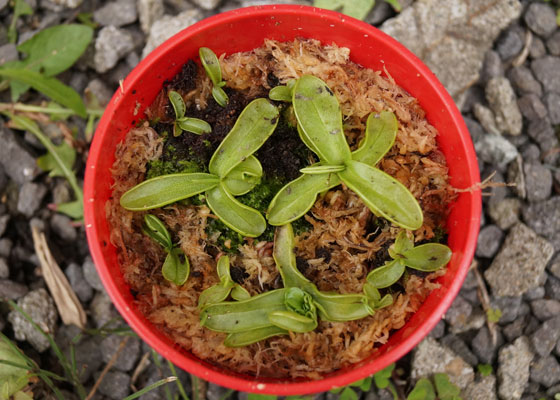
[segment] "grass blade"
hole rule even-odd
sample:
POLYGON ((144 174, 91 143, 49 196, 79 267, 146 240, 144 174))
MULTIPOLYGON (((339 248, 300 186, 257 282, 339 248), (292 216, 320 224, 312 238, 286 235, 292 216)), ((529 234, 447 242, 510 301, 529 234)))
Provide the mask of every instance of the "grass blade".
POLYGON ((150 385, 130 395, 123 399, 124 400, 132 400, 137 398, 148 392, 168 383, 172 382, 177 380, 177 377, 173 376, 171 377, 165 378, 150 385))

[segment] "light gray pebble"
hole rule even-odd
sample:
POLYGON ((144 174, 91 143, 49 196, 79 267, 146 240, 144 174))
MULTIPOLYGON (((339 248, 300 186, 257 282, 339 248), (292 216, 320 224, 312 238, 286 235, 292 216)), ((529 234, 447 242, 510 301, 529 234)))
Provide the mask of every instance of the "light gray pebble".
POLYGON ((37 166, 35 158, 30 155, 20 144, 16 138, 15 133, 4 126, 2 122, 0 122, 0 143, 3 143, 0 147, 0 164, 2 164, 5 172, 11 180, 15 181, 19 185, 21 185, 32 180, 39 175, 40 171, 39 167, 37 166))
POLYGON ((0 11, 1 11, 7 6, 8 2, 8 0, 0 0, 0 11))
POLYGON ((38 183, 26 182, 21 186, 18 197, 17 210, 21 213, 28 217, 32 216, 38 211, 41 206, 43 199, 47 193, 47 189, 44 184, 38 183))
MULTIPOLYGON (((473 107, 473 111, 474 115, 486 132, 493 135, 497 135, 501 134, 501 130, 498 128, 494 114, 492 110, 485 106, 480 103, 475 103, 473 107)), ((484 137, 479 138, 483 139, 484 137)))
POLYGON ((547 388, 551 387, 560 381, 560 364, 556 360, 554 356, 547 356, 538 359, 532 364, 530 373, 531 381, 541 384, 547 388))
POLYGON ((533 313, 540 321, 545 321, 556 316, 560 315, 560 301, 552 299, 538 299, 531 302, 531 308, 533 313))
MULTIPOLYGON (((124 347, 116 361, 114 367, 119 370, 125 372, 132 370, 135 365, 140 353, 140 344, 139 339, 135 338, 129 337, 124 347)), ((122 341, 125 340, 125 337, 116 335, 110 335, 103 340, 100 345, 103 361, 107 364, 117 351, 122 341)))
POLYGON ((488 225, 481 229, 479 234, 476 251, 476 256, 481 257, 492 258, 496 253, 500 247, 504 235, 501 229, 495 225, 488 225))
POLYGON ((477 289, 466 289, 463 287, 460 292, 460 295, 472 305, 475 306, 479 306, 481 305, 479 297, 477 291, 477 289))
POLYGON ((106 374, 106 375, 99 386, 99 392, 111 399, 120 400, 128 396, 130 392, 130 381, 131 379, 129 375, 123 372, 117 371, 113 371, 106 374))
POLYGON ((12 300, 16 300, 24 296, 28 293, 29 289, 23 284, 19 283, 6 279, 0 279, 0 298, 4 298, 12 300))
POLYGON ((137 13, 136 2, 132 0, 118 0, 111 2, 105 3, 102 7, 96 10, 93 14, 93 19, 102 26, 110 26, 119 27, 130 24, 136 21, 137 17, 137 13))
MULTIPOLYGON (((548 56, 548 55, 531 62, 531 68, 536 77, 548 91, 552 91, 560 94, 560 57, 548 56)), ((535 3, 531 4, 535 6, 535 3)))
POLYGON ((138 0, 138 4, 137 4, 140 23, 141 28, 145 33, 149 33, 150 29, 154 22, 162 18, 164 14, 164 7, 163 0, 138 0))
POLYGON ((516 400, 520 399, 529 380, 530 373, 529 369, 534 356, 528 340, 524 335, 515 340, 513 344, 506 345, 500 349, 499 356, 499 360, 497 373, 498 379, 498 391, 499 397, 503 400, 516 400))
POLYGON ((503 132, 516 136, 521 134, 522 126, 522 116, 518 106, 516 96, 509 80, 504 77, 494 77, 488 81, 485 90, 487 100, 494 114, 497 126, 501 128, 503 132))
POLYGON ((12 43, 10 43, 0 46, 0 65, 2 65, 7 62, 17 60, 18 58, 18 53, 16 45, 12 43))
POLYGON ((82 267, 83 269, 84 276, 88 284, 94 289, 98 291, 103 291, 105 290, 97 272, 95 265, 91 257, 87 257, 84 262, 82 267))
POLYGON ((495 77, 502 76, 504 72, 500 56, 497 51, 489 50, 485 54, 480 78, 481 82, 486 82, 491 79, 495 77))
POLYGON ((510 59, 520 53, 523 48, 523 40, 522 33, 518 27, 514 26, 513 28, 507 30, 501 34, 496 42, 496 50, 499 55, 501 59, 505 61, 510 59))
POLYGON ((490 164, 495 165, 499 168, 503 168, 517 156, 518 152, 515 146, 508 141, 505 137, 493 134, 486 134, 479 142, 475 143, 475 150, 480 159, 490 164))
POLYGON ((95 42, 95 51, 94 60, 96 72, 105 73, 114 67, 120 59, 124 57, 134 49, 134 45, 132 37, 127 31, 112 26, 108 26, 101 29, 95 42))
POLYGON ((531 203, 522 208, 523 218, 526 222, 536 233, 545 237, 550 240, 556 251, 560 251, 560 196, 554 196, 547 200, 531 203))
POLYGON ((497 400, 496 391, 496 378, 493 374, 485 377, 481 377, 467 386, 467 387, 462 394, 464 399, 475 400, 497 400))
POLYGON ((111 300, 108 295, 104 292, 97 292, 94 296, 90 304, 91 315, 95 323, 95 326, 99 328, 100 327, 105 325, 113 319, 118 316, 114 308, 111 300))
POLYGON ((460 325, 464 325, 472 313, 472 307, 468 301, 464 300, 461 296, 457 296, 448 310, 445 315, 445 319, 451 326, 460 325))
POLYGON ((530 314, 531 313, 531 309, 529 305, 526 302, 522 301, 518 311, 518 317, 526 316, 530 314))
POLYGON ((53 230, 59 237, 68 242, 74 242, 77 238, 77 233, 72 221, 69 217, 58 213, 54 213, 50 220, 50 224, 53 230))
POLYGON ((548 267, 548 269, 552 274, 555 277, 560 279, 560 252, 555 255, 555 256, 550 263, 548 267))
POLYGON ((549 117, 552 124, 560 124, 560 94, 551 92, 544 95, 544 102, 547 108, 549 117))
POLYGON ((5 258, 0 257, 0 279, 5 279, 9 278, 10 273, 7 261, 5 258))
MULTIPOLYGON (((49 334, 55 334, 56 325, 58 314, 54 302, 45 289, 37 289, 20 298, 17 303, 20 308, 29 315, 34 322, 45 332, 49 334)), ((8 316, 8 319, 11 324, 14 331, 14 335, 17 340, 27 340, 38 352, 42 352, 50 347, 50 342, 37 330, 17 311, 13 309, 8 316)))
POLYGON ((536 352, 538 354, 542 357, 549 355, 555 347, 560 336, 560 316, 558 316, 545 321, 531 336, 531 341, 536 352))
POLYGON ((518 99, 518 105, 521 112, 523 116, 529 120, 533 120, 543 118, 547 115, 547 110, 546 106, 542 103, 541 99, 535 94, 527 94, 518 99))
POLYGON ((555 10, 547 4, 539 3, 531 3, 524 14, 524 19, 528 27, 539 36, 546 37, 550 36, 557 28, 555 10))
POLYGON ((53 203, 58 204, 66 203, 72 200, 71 192, 69 186, 65 180, 61 180, 57 182, 52 191, 53 203))
POLYGON ((538 96, 542 96, 542 87, 541 83, 536 80, 533 74, 530 69, 523 65, 516 67, 512 68, 508 73, 508 77, 511 81, 512 85, 517 91, 521 95, 531 93, 535 94, 538 96))
POLYGON ((83 303, 88 302, 92 298, 93 294, 93 290, 92 288, 85 279, 82 268, 76 263, 70 263, 65 270, 65 274, 67 277, 72 288, 78 297, 83 303))
POLYGON ((94 95, 102 107, 105 107, 109 102, 114 92, 107 86, 103 80, 97 78, 92 80, 87 84, 86 88, 90 93, 94 95))
POLYGON ((497 350, 501 347, 504 342, 503 336, 498 328, 496 328, 497 334, 497 338, 495 346, 493 343, 492 337, 489 330, 488 330, 487 326, 483 326, 477 333, 472 340, 471 345, 473 352, 477 357, 480 363, 492 364, 495 359, 497 354, 497 350))
POLYGON ((515 198, 507 198, 497 202, 491 202, 488 208, 488 212, 492 220, 500 229, 505 230, 509 229, 518 222, 521 208, 521 203, 519 199, 515 198))
POLYGON ((214 9, 220 4, 221 0, 192 0, 194 4, 201 8, 205 10, 212 10, 214 9))
POLYGON ((535 202, 545 200, 550 197, 552 190, 552 174, 550 170, 539 163, 525 163, 524 167, 525 177, 525 182, 528 200, 531 202, 535 202))

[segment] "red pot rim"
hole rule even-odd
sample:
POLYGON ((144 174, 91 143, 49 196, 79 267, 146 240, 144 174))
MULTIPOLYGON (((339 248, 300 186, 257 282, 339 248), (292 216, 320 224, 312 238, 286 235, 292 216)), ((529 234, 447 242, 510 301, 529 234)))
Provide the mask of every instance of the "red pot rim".
POLYGON ((459 142, 465 152, 466 180, 475 184, 480 181, 476 157, 469 134, 461 115, 452 99, 435 76, 421 61, 402 45, 384 33, 363 22, 335 12, 306 6, 274 5, 251 7, 230 11, 210 17, 187 28, 158 47, 151 53, 128 75, 120 89, 115 93, 98 125, 87 162, 84 186, 85 225, 91 253, 101 279, 109 295, 120 313, 141 338, 163 356, 189 372, 213 383, 240 391, 281 395, 298 395, 325 391, 351 383, 373 374, 404 356, 430 332, 442 317, 459 291, 474 254, 480 222, 481 204, 480 189, 475 187, 472 191, 461 194, 469 197, 469 208, 463 211, 471 217, 462 240, 467 242, 461 254, 453 254, 461 260, 454 278, 445 291, 438 289, 440 300, 414 332, 379 357, 361 362, 348 369, 330 374, 317 381, 301 380, 285 381, 245 377, 228 373, 170 345, 163 336, 150 329, 146 319, 131 310, 132 306, 108 271, 116 266, 107 265, 99 238, 100 221, 96 220, 96 214, 94 206, 96 195, 96 166, 98 159, 104 155, 102 136, 109 130, 112 119, 120 101, 129 94, 129 89, 139 83, 145 73, 152 68, 156 60, 164 56, 167 50, 176 46, 188 37, 215 26, 232 23, 241 18, 249 16, 287 15, 293 14, 303 18, 320 18, 338 26, 350 25, 365 36, 375 37, 391 44, 392 48, 418 72, 418 79, 424 79, 442 103, 441 112, 448 113, 455 128, 459 134, 459 142))

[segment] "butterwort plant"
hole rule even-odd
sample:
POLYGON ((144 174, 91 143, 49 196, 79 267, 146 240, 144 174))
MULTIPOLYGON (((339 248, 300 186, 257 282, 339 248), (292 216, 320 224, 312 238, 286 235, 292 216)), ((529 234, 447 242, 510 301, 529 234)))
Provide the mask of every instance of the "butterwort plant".
POLYGON ((262 97, 253 101, 243 110, 232 129, 220 144, 211 158, 208 167, 209 173, 183 173, 164 175, 144 181, 123 194, 119 203, 126 209, 134 211, 143 211, 157 208, 189 198, 204 192, 207 204, 216 216, 226 225, 237 232, 248 237, 256 237, 262 234, 266 228, 266 221, 258 211, 239 202, 235 197, 248 193, 260 182, 263 172, 260 162, 252 154, 259 149, 273 132, 278 124, 278 108, 262 97))
POLYGON ((213 85, 212 90, 212 95, 215 100, 220 106, 224 107, 229 103, 229 99, 223 88, 225 86, 226 82, 222 80, 222 73, 218 58, 214 52, 210 49, 202 46, 199 50, 199 55, 202 65, 211 81, 213 85))
POLYGON ((212 304, 221 302, 227 299, 231 292, 231 297, 236 300, 244 300, 251 297, 248 291, 232 279, 230 272, 230 264, 228 256, 223 255, 218 259, 217 266, 217 272, 220 282, 204 290, 199 297, 198 305, 200 309, 207 304, 212 304))
POLYGON ((413 230, 420 228, 423 222, 422 210, 414 197, 404 185, 375 166, 390 149, 394 143, 398 126, 396 118, 392 112, 386 111, 377 115, 372 112, 367 119, 365 135, 357 150, 351 152, 343 131, 342 115, 339 103, 331 89, 319 78, 309 75, 303 75, 295 84, 291 83, 284 89, 275 89, 272 93, 272 98, 279 100, 291 100, 297 123, 299 135, 306 146, 318 156, 319 162, 301 170, 303 175, 283 187, 271 201, 268 211, 268 220, 271 225, 283 225, 302 217, 314 204, 318 195, 343 183, 356 193, 373 213, 386 219, 403 228, 413 230))
POLYGON ((185 116, 186 110, 186 106, 182 97, 177 91, 170 91, 168 96, 174 110, 176 117, 173 127, 173 134, 175 137, 180 136, 183 131, 190 132, 199 135, 211 132, 212 128, 206 121, 199 119, 185 116))

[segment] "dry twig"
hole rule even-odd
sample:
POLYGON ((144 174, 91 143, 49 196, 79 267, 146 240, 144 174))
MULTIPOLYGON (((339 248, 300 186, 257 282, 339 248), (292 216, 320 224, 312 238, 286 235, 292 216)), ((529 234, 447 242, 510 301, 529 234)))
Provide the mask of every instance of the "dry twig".
MULTIPOLYGON (((484 280, 478 269, 478 263, 475 259, 470 267, 476 279, 478 287, 477 292, 479 299, 486 314, 491 310, 490 299, 484 280)), ((496 346, 498 338, 496 323, 491 321, 486 317, 486 322, 491 336, 492 344, 496 346)))
POLYGON ((85 400, 90 400, 92 399, 105 376, 116 362, 120 354, 123 350, 130 337, 131 336, 126 336, 120 343, 118 349, 106 365, 102 371, 99 377, 92 388, 85 400))

